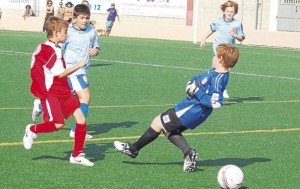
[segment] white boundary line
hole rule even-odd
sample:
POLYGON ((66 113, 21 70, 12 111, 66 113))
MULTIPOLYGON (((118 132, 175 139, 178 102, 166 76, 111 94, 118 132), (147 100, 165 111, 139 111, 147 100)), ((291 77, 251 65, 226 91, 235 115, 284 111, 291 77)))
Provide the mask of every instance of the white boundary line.
MULTIPOLYGON (((103 62, 107 62, 119 64, 127 64, 143 66, 157 67, 166 68, 180 69, 185 70, 196 70, 205 71, 208 69, 194 68, 184 67, 172 66, 162 65, 154 64, 136 63, 124 61, 120 61, 106 60, 93 59, 91 60, 103 62)), ((300 81, 300 78, 287 77, 277 76, 268 75, 258 74, 245 73, 239 72, 235 72, 231 71, 230 73, 232 74, 241 75, 251 76, 258 77, 275 78, 280 79, 292 80, 296 80, 300 81)))
MULTIPOLYGON (((126 64, 144 66, 154 67, 167 68, 177 69, 188 70, 197 70, 204 71, 208 69, 195 68, 183 67, 175 66, 171 66, 155 64, 149 64, 134 62, 109 60, 91 59, 94 61, 103 62, 107 62, 119 64, 126 64)), ((280 76, 276 76, 259 74, 255 74, 238 72, 231 72, 231 74, 241 75, 259 77, 272 78, 290 80, 295 80, 300 81, 300 78, 286 77, 280 76)), ((25 52, 21 52, 11 51, 0 50, 0 54, 13 55, 31 55, 32 53, 25 52)))
MULTIPOLYGON (((125 105, 92 105, 88 107, 92 109, 118 108, 130 108, 147 107, 171 107, 175 105, 176 104, 146 104, 132 105, 129 104, 125 105)), ((258 101, 232 102, 225 101, 224 103, 225 105, 238 104, 270 104, 289 103, 300 103, 300 100, 287 100, 285 101, 258 101)), ((3 110, 32 110, 32 107, 0 107, 0 111, 3 110)))

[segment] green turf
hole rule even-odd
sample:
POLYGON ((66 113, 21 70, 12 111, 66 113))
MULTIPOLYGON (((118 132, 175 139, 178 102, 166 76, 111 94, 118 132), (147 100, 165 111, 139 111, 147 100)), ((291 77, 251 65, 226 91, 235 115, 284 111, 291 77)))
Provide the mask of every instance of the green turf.
POLYGON ((30 150, 25 150, 21 142, 26 124, 31 123, 31 116, 33 97, 29 92, 30 79, 29 72, 31 56, 37 45, 46 39, 43 33, 0 31, 0 123, 1 127, 0 138, 0 188, 128 188, 146 189, 175 188, 199 188, 204 189, 219 188, 215 177, 221 167, 228 164, 234 164, 241 167, 245 175, 243 188, 254 189, 284 188, 297 189, 300 185, 299 165, 300 147, 300 128, 299 124, 300 94, 299 86, 300 50, 238 45, 241 55, 238 64, 232 69, 228 89, 231 98, 225 101, 225 107, 216 110, 204 124, 196 129, 187 131, 186 138, 192 147, 198 150, 199 156, 197 170, 193 173, 182 172, 182 153, 162 136, 141 151, 137 159, 131 159, 115 151, 113 147, 113 140, 118 140, 132 142, 146 130, 155 116, 176 104, 184 97, 185 83, 192 77, 210 68, 213 54, 210 43, 203 49, 190 42, 112 37, 99 39, 101 44, 101 54, 93 60, 88 76, 92 95, 88 121, 88 132, 94 136, 93 140, 86 141, 85 150, 89 159, 95 163, 95 167, 87 167, 72 165, 67 161, 74 145, 68 135, 73 119, 68 120, 63 130, 49 134, 40 134, 30 150))

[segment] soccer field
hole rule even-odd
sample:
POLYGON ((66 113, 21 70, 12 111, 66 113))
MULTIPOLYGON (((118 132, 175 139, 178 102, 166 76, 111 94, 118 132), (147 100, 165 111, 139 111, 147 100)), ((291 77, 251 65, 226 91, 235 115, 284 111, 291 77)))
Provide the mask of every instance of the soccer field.
POLYGON ((206 122, 194 130, 185 131, 185 136, 190 145, 199 152, 196 172, 188 173, 182 171, 183 158, 180 151, 162 136, 141 151, 135 160, 115 151, 113 144, 114 140, 133 142, 147 129, 155 116, 171 107, 185 97, 185 84, 192 77, 210 68, 213 55, 210 43, 202 49, 191 42, 112 37, 100 38, 101 54, 92 60, 88 77, 92 96, 86 130, 95 137, 85 142, 85 150, 88 159, 95 163, 94 168, 70 164, 68 160, 73 148, 73 141, 68 135, 74 118, 69 119, 62 130, 49 134, 39 134, 31 150, 25 150, 22 143, 25 126, 31 122, 31 114, 34 97, 29 92, 30 79, 29 74, 31 56, 38 44, 47 40, 43 33, 0 31, 0 123, 1 127, 0 138, 0 189, 13 188, 95 188, 120 189, 131 188, 138 189, 187 188, 210 189, 219 188, 216 177, 220 167, 229 164, 234 164, 240 167, 245 174, 243 189, 273 189, 277 188, 298 189, 300 185, 299 167, 300 163, 300 89, 300 50, 239 45, 240 57, 238 64, 231 70, 229 83, 227 87, 230 97, 221 109, 216 109, 206 122))

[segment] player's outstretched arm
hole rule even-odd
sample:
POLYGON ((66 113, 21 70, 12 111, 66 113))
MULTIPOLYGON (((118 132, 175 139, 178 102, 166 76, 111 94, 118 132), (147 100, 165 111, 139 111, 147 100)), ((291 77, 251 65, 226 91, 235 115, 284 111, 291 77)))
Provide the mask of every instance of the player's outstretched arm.
POLYGON ((205 35, 203 37, 200 43, 200 46, 201 48, 205 46, 206 40, 206 39, 212 35, 214 33, 210 30, 208 31, 207 31, 205 35))
POLYGON ((66 69, 65 70, 64 72, 57 76, 60 78, 66 77, 80 68, 84 67, 86 64, 86 62, 82 60, 81 60, 77 63, 78 64, 70 68, 66 69))

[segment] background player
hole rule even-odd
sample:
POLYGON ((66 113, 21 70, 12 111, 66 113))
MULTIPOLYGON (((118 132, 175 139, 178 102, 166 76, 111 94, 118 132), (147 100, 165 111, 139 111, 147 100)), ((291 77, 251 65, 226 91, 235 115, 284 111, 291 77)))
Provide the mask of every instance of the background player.
MULTIPOLYGON (((213 43, 213 49, 214 55, 216 52, 216 47, 220 44, 224 43, 235 44, 236 39, 241 42, 245 39, 245 35, 243 30, 243 26, 241 22, 233 18, 238 12, 238 5, 236 2, 232 1, 228 1, 223 4, 220 7, 223 12, 223 17, 211 23, 210 28, 210 29, 203 37, 203 38, 200 43, 200 47, 204 47, 206 42, 206 39, 210 36, 215 32, 216 32, 216 37, 213 43)), ((229 98, 229 96, 226 89, 225 89, 224 94, 223 93, 224 98, 229 98)))
POLYGON ((40 99, 44 112, 43 118, 44 122, 37 124, 30 124, 26 126, 25 133, 23 139, 24 149, 31 149, 34 140, 37 136, 38 133, 48 133, 60 130, 65 124, 64 118, 68 118, 72 114, 76 121, 76 126, 74 146, 74 150, 70 157, 70 163, 88 166, 93 166, 94 164, 85 158, 85 153, 83 153, 83 149, 86 132, 86 120, 80 108, 80 104, 78 100, 71 92, 67 79, 67 75, 85 66, 87 64, 82 60, 78 61, 73 67, 67 68, 64 61, 60 47, 58 47, 58 43, 65 43, 67 35, 68 23, 60 18, 54 17, 50 17, 45 25, 48 40, 44 43, 39 45, 32 57, 30 73, 31 79, 32 81, 30 89, 31 93, 36 97, 40 99))
POLYGON ((216 54, 213 58, 212 62, 213 68, 204 73, 193 78, 187 83, 186 90, 187 97, 186 97, 173 108, 168 110, 154 118, 151 125, 145 133, 133 144, 116 141, 114 143, 115 148, 119 151, 133 158, 137 157, 138 154, 141 149, 156 139, 162 131, 169 140, 179 148, 180 148, 184 156, 184 163, 183 170, 189 172, 194 171, 198 154, 195 149, 191 148, 181 133, 187 129, 193 129, 201 124, 205 121, 215 108, 219 108, 223 105, 222 94, 227 84, 229 77, 229 72, 230 68, 234 67, 238 60, 239 56, 239 52, 237 48, 230 44, 220 44, 216 50, 216 54))
POLYGON ((109 36, 111 32, 113 25, 115 21, 116 16, 119 22, 120 20, 119 16, 115 7, 115 3, 112 3, 110 8, 107 9, 107 16, 108 14, 106 25, 106 30, 104 34, 102 35, 107 36, 109 36))

